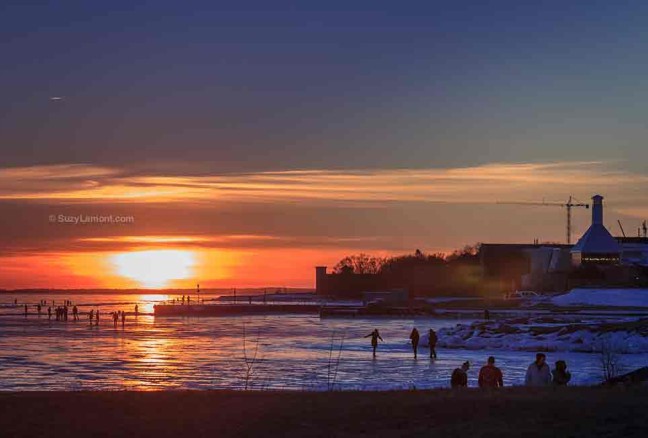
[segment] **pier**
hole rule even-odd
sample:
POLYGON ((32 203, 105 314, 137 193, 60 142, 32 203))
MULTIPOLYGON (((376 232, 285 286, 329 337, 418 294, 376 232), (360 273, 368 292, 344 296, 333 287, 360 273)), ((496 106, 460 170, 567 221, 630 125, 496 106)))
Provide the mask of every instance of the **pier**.
POLYGON ((210 317, 227 316, 250 315, 279 314, 319 314, 321 305, 316 303, 310 304, 294 304, 288 303, 266 304, 227 304, 187 304, 183 305, 173 304, 160 304, 154 306, 154 316, 159 317, 192 316, 197 317, 210 317))

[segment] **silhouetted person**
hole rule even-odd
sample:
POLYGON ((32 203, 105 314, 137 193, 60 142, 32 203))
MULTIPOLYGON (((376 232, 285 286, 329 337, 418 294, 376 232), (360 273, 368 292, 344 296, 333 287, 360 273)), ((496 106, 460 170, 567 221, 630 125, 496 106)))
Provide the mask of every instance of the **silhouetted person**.
POLYGON ((555 362, 555 368, 552 372, 553 378, 553 384, 559 386, 563 386, 567 385, 571 378, 571 373, 567 370, 567 366, 566 361, 560 360, 555 362))
POLYGON ((138 305, 136 303, 135 307, 134 312, 135 310, 135 317, 137 318, 139 313, 138 309, 138 305))
POLYGON ((121 319, 122 327, 126 326, 125 325, 125 313, 123 310, 121 313, 121 319))
POLYGON ((549 367, 546 363, 546 355, 542 353, 538 353, 536 356, 536 360, 528 367, 525 378, 525 386, 547 386, 551 384, 551 373, 549 367))
POLYGON ((68 319, 68 309, 67 305, 65 305, 62 310, 63 310, 63 316, 65 321, 69 320, 68 319))
POLYGON ((92 326, 94 317, 94 309, 90 309, 92 310, 89 313, 89 321, 91 326, 92 326))
POLYGON ((99 309, 96 310, 95 319, 95 325, 98 326, 99 324, 100 317, 100 313, 99 309))
POLYGON ((414 355, 415 359, 417 358, 417 351, 420 338, 419 331, 415 328, 413 328, 409 338, 410 338, 414 355))
POLYGON ((14 300, 14 305, 17 306, 17 299, 14 300))
POLYGON ((24 306, 24 316, 27 317, 28 313, 28 307, 26 303, 24 306))
POLYGON ((185 301, 185 297, 183 294, 182 299, 182 305, 184 305, 185 301))
POLYGON ((490 321, 490 313, 488 309, 485 309, 484 312, 484 319, 488 321, 489 319, 490 321))
POLYGON ((373 356, 375 359, 376 355, 376 352, 378 344, 378 339, 380 339, 380 341, 384 342, 384 341, 380 335, 378 329, 374 329, 371 333, 365 336, 365 338, 370 337, 371 337, 371 343, 373 351, 373 356))
POLYGON ((74 305, 72 310, 73 316, 74 321, 75 321, 79 320, 78 309, 76 305, 74 305))
POLYGON ((116 312, 112 312, 112 316, 115 328, 117 327, 117 323, 119 318, 119 313, 115 311, 116 312))
POLYGON ((48 311, 47 309, 48 315, 48 319, 51 320, 52 312, 51 307, 48 307, 48 311))
POLYGON ((428 344, 430 351, 430 358, 432 358, 437 359, 436 346, 438 339, 436 332, 432 329, 429 330, 428 344))
POLYGON ((451 387, 456 388, 467 387, 468 378, 467 377, 467 372, 470 367, 469 361, 465 361, 460 368, 456 368, 453 372, 451 376, 451 387))
POLYGON ((40 303, 37 306, 37 311, 39 316, 41 316, 41 311, 42 307, 40 303))
POLYGON ((495 359, 492 355, 488 359, 487 364, 480 369, 478 380, 478 386, 481 388, 494 388, 503 387, 503 376, 501 370, 495 366, 495 359))

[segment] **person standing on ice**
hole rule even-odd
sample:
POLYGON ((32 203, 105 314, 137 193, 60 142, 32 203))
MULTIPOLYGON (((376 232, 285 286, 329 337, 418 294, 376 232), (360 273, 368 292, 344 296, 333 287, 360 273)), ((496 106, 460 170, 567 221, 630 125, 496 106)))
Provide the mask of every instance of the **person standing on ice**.
POLYGON ((478 380, 478 386, 481 388, 496 388, 503 387, 503 376, 501 370, 495 366, 495 359, 492 355, 487 359, 487 364, 480 369, 478 380))
POLYGON ((410 338, 412 346, 415 359, 417 358, 417 351, 420 338, 419 331, 415 328, 413 328, 409 338, 410 338))
POLYGON ((563 360, 558 360, 555 364, 555 368, 552 372, 553 378, 553 384, 557 386, 563 386, 567 385, 571 378, 571 373, 567 369, 567 363, 563 360))
POLYGON ((470 367, 469 361, 465 361, 460 368, 456 368, 453 372, 451 376, 451 388, 458 388, 467 387, 467 372, 470 367))
POLYGON ((430 358, 436 359, 437 357, 436 349, 436 345, 438 341, 437 333, 433 330, 435 329, 430 329, 429 332, 428 341, 428 345, 430 349, 430 358))
POLYGON ((546 355, 542 353, 538 353, 536 356, 536 360, 528 367, 525 378, 525 385, 537 387, 546 386, 550 385, 552 381, 551 374, 549 367, 546 363, 546 355))
POLYGON ((371 343, 373 351, 373 356, 375 359, 376 355, 376 352, 378 344, 378 339, 380 339, 380 341, 384 342, 383 338, 380 335, 378 329, 374 329, 371 333, 365 336, 365 338, 371 337, 371 343))

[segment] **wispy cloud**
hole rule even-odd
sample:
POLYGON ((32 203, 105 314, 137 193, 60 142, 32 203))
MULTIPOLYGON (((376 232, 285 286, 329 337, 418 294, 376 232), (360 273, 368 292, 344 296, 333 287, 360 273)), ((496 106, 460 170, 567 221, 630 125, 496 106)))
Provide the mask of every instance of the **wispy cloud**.
POLYGON ((594 162, 558 162, 554 163, 489 164, 480 166, 459 168, 351 170, 298 170, 234 174, 198 175, 151 175, 130 170, 78 165, 48 166, 8 169, 0 169, 0 200, 39 200, 65 202, 136 202, 140 203, 161 202, 404 202, 487 203, 496 201, 552 199, 561 200, 572 193, 585 198, 596 192, 619 194, 631 187, 648 187, 648 175, 625 171, 610 163, 594 162))

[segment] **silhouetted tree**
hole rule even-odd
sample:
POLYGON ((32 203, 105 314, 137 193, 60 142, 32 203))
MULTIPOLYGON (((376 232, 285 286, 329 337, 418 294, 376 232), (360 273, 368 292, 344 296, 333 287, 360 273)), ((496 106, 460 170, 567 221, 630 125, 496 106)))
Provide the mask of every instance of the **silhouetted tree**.
POLYGON ((467 245, 463 248, 455 251, 446 257, 446 261, 450 264, 479 264, 479 253, 481 246, 479 243, 474 245, 467 245))
POLYGON ((446 264, 444 255, 440 253, 428 255, 417 249, 414 254, 394 257, 387 259, 382 266, 381 273, 388 274, 400 274, 417 267, 442 266, 446 264))
POLYGON ((344 257, 333 269, 333 272, 339 274, 351 273, 360 274, 375 274, 379 273, 382 267, 385 262, 385 258, 371 256, 363 253, 355 255, 344 257))

